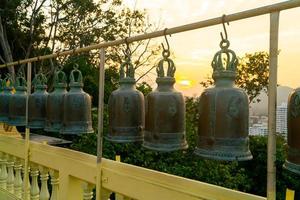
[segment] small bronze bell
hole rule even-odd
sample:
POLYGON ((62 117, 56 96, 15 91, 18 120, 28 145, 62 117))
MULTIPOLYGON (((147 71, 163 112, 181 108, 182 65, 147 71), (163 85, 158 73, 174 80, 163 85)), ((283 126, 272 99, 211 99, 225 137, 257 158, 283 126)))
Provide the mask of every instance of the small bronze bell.
POLYGON ((235 52, 227 48, 231 45, 227 39, 223 39, 220 44, 221 50, 216 53, 212 61, 213 73, 213 78, 215 82, 215 87, 206 89, 202 94, 200 98, 199 113, 198 136, 198 143, 195 153, 200 156, 211 159, 231 161, 236 160, 240 161, 253 159, 249 148, 248 127, 249 111, 247 94, 241 89, 234 87, 234 84, 236 76, 236 69, 238 62, 235 52))
POLYGON ((67 86, 65 73, 60 69, 55 72, 54 79, 54 91, 50 93, 49 94, 46 103, 46 111, 47 115, 45 131, 50 132, 60 132, 62 126, 64 111, 64 97, 67 92, 66 88, 67 86))
POLYGON ((145 124, 145 119, 144 96, 140 91, 136 90, 135 83, 134 72, 134 68, 128 56, 128 59, 126 62, 122 63, 120 67, 120 88, 112 92, 112 93, 109 99, 109 130, 108 134, 107 139, 113 142, 118 142, 122 143, 131 142, 137 142, 143 140, 143 132, 145 124), (125 78, 125 68, 127 69, 125 78))
POLYGON ((19 73, 16 79, 15 88, 16 91, 14 95, 11 95, 9 102, 9 119, 8 124, 14 126, 25 126, 27 125, 26 116, 26 111, 27 91, 27 84, 25 79, 23 75, 23 73, 19 73))
POLYGON ((169 58, 170 54, 169 50, 163 50, 163 59, 159 63, 156 69, 158 76, 156 80, 158 87, 152 92, 147 95, 146 100, 145 108, 146 112, 146 121, 145 126, 144 141, 143 146, 148 149, 167 152, 181 149, 185 149, 189 146, 186 141, 185 128, 185 104, 183 96, 180 92, 176 91, 174 87, 175 81, 174 74, 176 70, 175 66, 173 61, 169 58), (164 63, 168 64, 166 75, 164 69, 164 63))
POLYGON ((290 94, 288 102, 288 117, 287 121, 288 131, 288 139, 287 144, 288 148, 287 159, 284 165, 284 167, 290 171, 300 175, 300 122, 300 88, 298 88, 290 94))
POLYGON ((0 122, 2 122, 7 123, 9 119, 9 104, 10 98, 13 94, 12 91, 13 89, 12 84, 12 80, 10 74, 7 74, 5 78, 5 79, 2 80, 2 83, 3 91, 0 96, 0 122))
POLYGON ((41 73, 37 75, 36 76, 33 81, 34 89, 35 91, 29 96, 28 105, 28 127, 34 129, 42 129, 45 127, 46 117, 46 103, 48 96, 48 92, 46 91, 47 87, 47 79, 45 75, 41 73))
POLYGON ((91 96, 83 91, 83 80, 81 72, 76 68, 71 71, 70 78, 70 90, 64 97, 64 111, 63 125, 62 129, 59 133, 66 135, 79 135, 85 133, 93 133, 94 131, 92 127, 91 104, 91 96), (76 81, 75 74, 77 74, 77 79, 76 81))

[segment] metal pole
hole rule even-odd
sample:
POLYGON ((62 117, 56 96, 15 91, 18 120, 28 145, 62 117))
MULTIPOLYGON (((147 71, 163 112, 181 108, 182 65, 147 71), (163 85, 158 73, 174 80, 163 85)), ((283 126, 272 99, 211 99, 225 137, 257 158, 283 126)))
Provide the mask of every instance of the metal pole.
POLYGON ((98 110, 98 127, 97 146, 97 174, 96 193, 96 200, 101 200, 102 179, 102 170, 101 172, 102 166, 102 158, 103 138, 103 120, 104 100, 104 94, 105 74, 105 49, 101 47, 100 52, 100 57, 99 76, 99 91, 98 110))
POLYGON ((274 12, 270 14, 270 40, 269 59, 269 63, 270 67, 269 72, 269 77, 268 100, 268 144, 267 167, 267 200, 276 200, 276 167, 275 163, 276 159, 276 117, 277 95, 277 79, 278 57, 278 40, 279 18, 279 12, 274 12))
MULTIPOLYGON (((30 132, 29 128, 26 127, 25 136, 25 157, 24 176, 24 196, 24 200, 27 200, 30 194, 29 193, 29 156, 29 152, 30 142, 29 144, 30 136, 30 132)), ((26 109, 26 124, 28 124, 28 99, 31 92, 31 81, 32 69, 32 65, 30 61, 27 66, 27 90, 26 109)))

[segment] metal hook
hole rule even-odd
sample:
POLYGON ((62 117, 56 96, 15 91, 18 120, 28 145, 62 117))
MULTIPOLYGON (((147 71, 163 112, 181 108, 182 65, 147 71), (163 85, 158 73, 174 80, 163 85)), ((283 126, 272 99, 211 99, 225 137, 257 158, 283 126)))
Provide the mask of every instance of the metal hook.
POLYGON ((125 39, 126 48, 125 52, 123 49, 123 52, 127 58, 130 58, 132 53, 129 45, 128 38, 127 36, 125 39))
MULTIPOLYGON (((225 23, 225 19, 226 15, 224 14, 222 17, 222 21, 223 29, 225 34, 225 38, 224 39, 223 34, 221 31, 220 33, 222 40, 228 40, 228 37, 226 28, 225 23)), ((229 25, 229 22, 226 22, 227 25, 229 25)))
MULTIPOLYGON (((163 43, 161 43, 164 51, 169 51, 170 47, 167 37, 166 32, 168 29, 169 28, 165 28, 164 30, 164 34, 165 40, 167 44, 167 49, 165 49, 165 47, 163 43)), ((171 34, 170 35, 171 37, 171 34)))

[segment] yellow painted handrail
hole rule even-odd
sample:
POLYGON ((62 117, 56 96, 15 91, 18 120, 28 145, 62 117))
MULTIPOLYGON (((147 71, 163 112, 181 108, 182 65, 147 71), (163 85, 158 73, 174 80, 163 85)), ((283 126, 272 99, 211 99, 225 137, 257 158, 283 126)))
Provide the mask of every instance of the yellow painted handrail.
MULTIPOLYGON (((163 199, 170 200, 216 200, 220 199, 225 200, 264 200, 265 198, 205 183, 151 170, 107 159, 103 159, 102 176, 102 187, 107 190, 119 193, 132 199, 145 200, 163 199)), ((60 199, 67 200, 73 200, 82 199, 82 183, 85 182, 96 185, 96 156, 58 147, 49 146, 49 145, 31 142, 30 147, 30 158, 31 162, 59 172, 59 178, 60 182, 59 189, 59 193, 60 199)), ((0 136, 0 152, 24 159, 24 154, 23 152, 25 143, 23 139, 19 139, 6 136, 0 136)))

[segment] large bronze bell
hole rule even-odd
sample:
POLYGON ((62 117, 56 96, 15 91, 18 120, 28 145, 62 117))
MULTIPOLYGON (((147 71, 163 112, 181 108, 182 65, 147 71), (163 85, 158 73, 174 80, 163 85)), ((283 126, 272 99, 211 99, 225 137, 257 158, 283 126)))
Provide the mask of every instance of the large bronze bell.
POLYGON ((35 76, 35 77, 33 81, 34 88, 34 92, 29 96, 28 105, 28 127, 34 129, 42 129, 45 127, 46 119, 46 103, 48 96, 48 92, 46 91, 47 87, 47 79, 45 75, 41 73, 40 73, 35 76))
POLYGON ((3 91, 0 96, 0 122, 2 122, 7 123, 9 119, 9 104, 10 98, 13 94, 12 89, 13 91, 12 82, 13 84, 10 74, 7 74, 5 78, 3 79, 2 83, 3 91))
POLYGON ((300 175, 300 88, 298 88, 290 94, 288 102, 288 117, 287 121, 288 131, 288 139, 287 143, 288 147, 288 152, 286 161, 284 165, 285 168, 299 175, 300 175))
POLYGON ((47 115, 45 131, 50 132, 60 132, 62 126, 64 111, 64 97, 67 93, 66 86, 67 88, 66 76, 64 72, 60 69, 55 72, 54 77, 54 91, 50 93, 49 94, 46 103, 46 111, 47 115))
POLYGON ((94 131, 92 127, 91 104, 91 96, 83 91, 83 80, 81 72, 76 68, 71 71, 70 78, 70 85, 69 83, 70 88, 69 92, 64 96, 64 111, 63 125, 62 129, 60 133, 65 135, 74 136, 79 135, 85 133, 93 133, 94 131), (77 73, 77 79, 74 77, 77 73))
POLYGON ((143 146, 148 149, 167 152, 181 149, 185 149, 189 146, 186 141, 185 128, 185 104, 184 100, 183 95, 174 88, 175 81, 174 74, 176 70, 174 63, 169 57, 170 53, 168 50, 163 50, 163 59, 159 63, 156 69, 158 77, 157 76, 156 82, 158 86, 155 90, 147 95, 146 100, 145 108, 146 112, 146 119, 144 137, 144 141, 143 146), (165 74, 164 67, 164 63, 168 64, 166 73, 165 74))
POLYGON ((236 69, 238 62, 235 52, 227 48, 231 45, 227 39, 223 39, 220 44, 221 50, 216 53, 212 62, 213 71, 214 87, 206 89, 201 95, 199 109, 198 140, 197 148, 196 148, 195 153, 201 157, 219 160, 231 161, 236 160, 240 161, 252 159, 251 153, 249 149, 248 126, 249 115, 248 100, 247 94, 241 89, 235 87, 236 69))
POLYGON ((14 95, 11 95, 9 102, 9 119, 8 124, 14 126, 26 126, 27 124, 26 117, 26 113, 27 93, 27 83, 24 77, 23 73, 19 73, 17 76, 15 84, 15 89, 16 91, 14 95))
POLYGON ((109 131, 107 137, 108 140, 115 142, 125 143, 126 142, 135 142, 143 140, 143 132, 145 124, 145 119, 144 96, 140 91, 136 90, 135 83, 134 72, 134 68, 128 57, 127 57, 127 61, 121 64, 120 71, 120 88, 112 92, 112 93, 109 99, 109 131), (125 69, 127 70, 125 74, 125 69))

